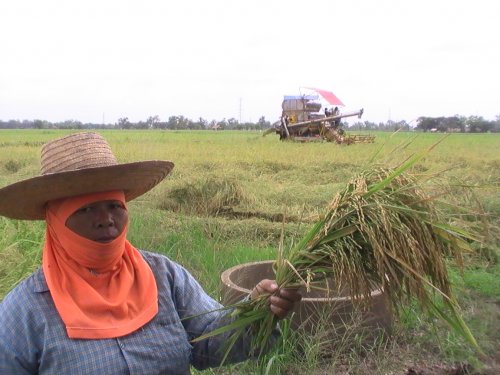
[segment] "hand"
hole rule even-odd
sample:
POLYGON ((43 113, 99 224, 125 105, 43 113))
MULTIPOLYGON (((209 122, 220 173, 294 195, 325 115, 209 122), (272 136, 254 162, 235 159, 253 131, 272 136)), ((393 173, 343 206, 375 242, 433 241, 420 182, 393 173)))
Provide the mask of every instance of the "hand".
POLYGON ((301 300, 302 296, 297 289, 279 289, 277 284, 274 280, 262 279, 255 287, 250 294, 250 298, 254 299, 263 294, 269 294, 268 301, 270 310, 280 319, 284 319, 293 308, 295 303, 301 300))

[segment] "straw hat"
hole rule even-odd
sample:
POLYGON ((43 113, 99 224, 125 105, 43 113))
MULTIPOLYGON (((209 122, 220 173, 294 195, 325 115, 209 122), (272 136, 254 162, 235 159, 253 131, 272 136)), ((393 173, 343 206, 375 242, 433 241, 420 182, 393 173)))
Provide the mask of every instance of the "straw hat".
POLYGON ((42 147, 41 156, 41 175, 36 177, 18 182, 0 189, 0 215, 16 219, 33 220, 45 220, 45 204, 52 200, 96 192, 116 190, 124 190, 127 202, 147 192, 164 179, 170 172, 174 166, 173 162, 156 160, 144 161, 122 164, 118 164, 106 140, 97 133, 86 132, 73 134, 48 142, 42 147))

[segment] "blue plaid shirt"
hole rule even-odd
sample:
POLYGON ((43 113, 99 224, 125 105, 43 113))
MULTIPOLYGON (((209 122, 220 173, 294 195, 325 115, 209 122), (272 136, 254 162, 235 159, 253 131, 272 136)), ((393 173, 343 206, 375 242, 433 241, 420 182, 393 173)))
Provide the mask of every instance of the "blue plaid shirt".
MULTIPOLYGON (((49 292, 42 270, 38 270, 12 290, 0 304, 0 375, 42 374, 90 374, 97 375, 114 374, 189 374, 191 365, 198 369, 218 366, 224 354, 223 345, 228 336, 220 335, 191 345, 190 340, 228 322, 224 312, 213 312, 184 320, 180 319, 220 308, 220 304, 206 294, 198 283, 184 268, 162 255, 142 251, 143 256, 153 270, 158 287, 159 311, 154 319, 135 332, 120 338, 94 340, 82 339, 69 339, 49 292)), ((228 362, 238 362, 248 358, 250 338, 246 335, 233 349, 228 362)))

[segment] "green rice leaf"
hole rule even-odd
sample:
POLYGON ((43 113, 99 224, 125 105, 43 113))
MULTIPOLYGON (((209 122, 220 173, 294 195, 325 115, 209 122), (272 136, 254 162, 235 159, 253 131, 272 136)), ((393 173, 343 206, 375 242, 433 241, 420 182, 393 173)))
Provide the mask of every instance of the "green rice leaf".
POLYGON ((344 237, 353 233, 358 229, 355 225, 350 225, 350 226, 339 229, 332 232, 325 236, 319 241, 318 240, 318 245, 322 245, 326 243, 331 242, 340 238, 344 237))
POLYGON ((484 354, 478 344, 472 333, 452 303, 451 308, 452 315, 448 314, 441 308, 436 305, 433 301, 429 301, 428 309, 431 314, 440 318, 448 324, 454 331, 458 333, 482 355, 484 354))
POLYGON ((260 319, 261 319, 267 315, 267 311, 255 311, 250 314, 243 317, 241 316, 237 319, 230 323, 225 326, 219 328, 200 336, 191 340, 192 344, 217 335, 223 334, 236 329, 244 329, 252 323, 260 319))

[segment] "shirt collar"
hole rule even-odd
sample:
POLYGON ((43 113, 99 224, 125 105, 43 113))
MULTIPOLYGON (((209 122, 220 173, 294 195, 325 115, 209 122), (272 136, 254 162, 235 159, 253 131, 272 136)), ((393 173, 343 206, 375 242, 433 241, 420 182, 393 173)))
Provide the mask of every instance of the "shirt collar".
POLYGON ((45 279, 42 268, 39 268, 37 272, 35 272, 33 276, 34 286, 33 288, 34 292, 39 293, 48 292, 49 290, 48 286, 45 279))

